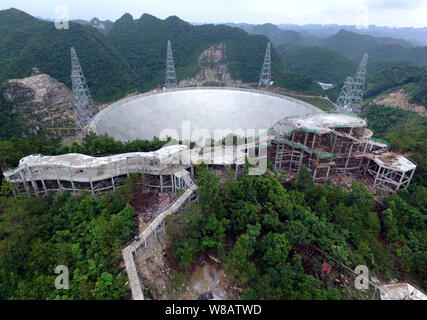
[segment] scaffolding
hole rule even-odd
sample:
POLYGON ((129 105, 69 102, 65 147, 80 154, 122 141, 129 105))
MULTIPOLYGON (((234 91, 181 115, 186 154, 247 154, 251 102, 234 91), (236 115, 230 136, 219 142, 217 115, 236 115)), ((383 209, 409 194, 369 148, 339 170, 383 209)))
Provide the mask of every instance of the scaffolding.
POLYGON ((277 171, 285 171, 291 174, 298 174, 304 164, 312 174, 313 180, 318 183, 324 182, 330 178, 331 174, 338 176, 345 175, 364 175, 369 183, 374 187, 393 193, 409 186, 417 166, 403 156, 388 152, 389 146, 388 142, 372 139, 373 132, 366 128, 367 124, 363 119, 347 114, 314 114, 301 117, 291 117, 278 122, 269 132, 271 142, 268 149, 268 156, 277 171))
POLYGON ((57 156, 43 156, 38 154, 29 156, 21 159, 19 167, 14 170, 10 170, 4 173, 6 180, 11 183, 15 194, 21 194, 31 197, 38 197, 46 195, 50 192, 67 191, 74 193, 81 191, 89 192, 93 195, 100 192, 117 189, 123 187, 127 178, 134 173, 150 176, 153 181, 152 187, 158 188, 162 192, 167 189, 176 192, 178 187, 184 190, 192 185, 192 181, 188 175, 184 174, 189 166, 182 163, 179 159, 182 151, 187 150, 186 146, 177 145, 164 148, 155 152, 139 153, 131 153, 99 158, 76 154, 68 154, 57 156))
POLYGON ((6 180, 11 183, 15 195, 25 195, 29 197, 38 197, 46 195, 50 192, 67 191, 74 193, 81 191, 89 192, 93 195, 100 192, 117 189, 123 187, 127 178, 132 174, 141 174, 147 183, 147 187, 159 189, 161 193, 168 191, 175 193, 186 190, 193 185, 191 177, 194 177, 194 165, 202 163, 212 166, 230 167, 235 166, 237 176, 245 164, 248 151, 256 146, 256 142, 245 145, 190 149, 184 145, 174 145, 166 147, 154 152, 145 152, 129 153, 97 158, 80 154, 66 154, 58 156, 45 156, 37 154, 23 158, 15 170, 10 169, 3 173, 6 180))
POLYGON ((385 153, 381 155, 369 155, 367 165, 364 172, 366 179, 375 187, 377 187, 393 193, 403 189, 408 188, 416 170, 416 165, 411 162, 403 156, 391 153, 385 153))
POLYGON ((192 181, 190 177, 194 177, 194 166, 203 163, 214 168, 234 168, 236 178, 245 166, 248 158, 255 164, 260 164, 261 160, 269 159, 274 165, 276 171, 299 174, 303 165, 309 169, 314 181, 318 183, 325 183, 331 176, 358 175, 365 178, 372 186, 393 193, 408 187, 416 169, 416 165, 403 156, 389 152, 389 144, 382 140, 372 139, 373 132, 367 129, 366 121, 353 115, 347 114, 317 113, 303 116, 286 118, 278 122, 263 136, 247 144, 190 149, 184 145, 169 146, 154 152, 140 153, 129 153, 99 158, 78 154, 68 154, 57 156, 32 155, 21 159, 18 168, 3 173, 6 180, 11 183, 15 195, 42 196, 52 191, 66 190, 71 192, 86 191, 93 194, 122 187, 127 177, 134 172, 147 177, 148 187, 160 189, 160 193, 170 189, 174 193, 192 186, 192 181), (266 153, 260 151, 267 145, 266 153))

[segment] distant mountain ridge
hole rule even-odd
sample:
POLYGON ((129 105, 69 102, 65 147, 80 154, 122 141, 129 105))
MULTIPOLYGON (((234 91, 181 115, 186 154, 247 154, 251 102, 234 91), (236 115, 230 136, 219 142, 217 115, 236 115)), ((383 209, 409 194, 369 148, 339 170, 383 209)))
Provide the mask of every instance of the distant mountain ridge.
POLYGON ((24 78, 30 75, 33 67, 37 67, 42 72, 65 84, 70 88, 71 84, 70 76, 71 70, 70 47, 75 47, 81 63, 92 94, 97 101, 109 101, 120 98, 125 94, 136 90, 135 74, 130 65, 104 35, 92 27, 71 22, 69 30, 57 30, 52 22, 43 21, 16 9, 0 10, 0 86, 5 80, 24 78))
POLYGON ((146 13, 136 20, 129 14, 125 14, 115 22, 98 20, 70 22, 70 30, 55 30, 53 23, 41 20, 15 9, 0 11, 0 83, 10 78, 22 78, 28 76, 32 67, 38 67, 41 71, 70 86, 69 74, 70 68, 69 47, 75 45, 89 85, 96 100, 101 101, 111 101, 131 92, 149 90, 163 84, 165 73, 166 42, 171 39, 173 48, 178 81, 195 77, 198 72, 198 58, 203 51, 222 42, 227 48, 227 66, 232 78, 248 83, 258 83, 267 42, 272 42, 272 73, 276 84, 294 90, 318 95, 323 93, 320 88, 313 80, 340 84, 346 76, 353 75, 363 53, 369 52, 370 67, 374 61, 391 68, 394 62, 407 62, 427 66, 427 47, 416 47, 409 41, 387 37, 378 38, 344 30, 325 38, 318 37, 302 32, 280 30, 278 26, 267 24, 255 26, 247 24, 211 25, 213 24, 193 25, 173 16, 163 20, 146 13))
POLYGON ((328 48, 319 46, 304 46, 289 44, 277 48, 278 53, 282 58, 285 67, 291 71, 300 73, 313 78, 314 80, 322 82, 331 83, 338 85, 342 84, 347 77, 356 72, 357 63, 349 58, 338 52, 328 48))
MULTIPOLYGON (((0 84, 9 79, 27 78, 35 67, 71 88, 70 74, 71 70, 70 47, 75 47, 92 95, 97 102, 105 102, 118 99, 129 93, 149 90, 164 84, 165 72, 166 46, 167 40, 172 40, 176 68, 178 80, 195 77, 198 71, 198 58, 203 51, 216 44, 223 43, 227 46, 228 68, 233 79, 245 82, 258 82, 268 41, 267 37, 260 35, 250 35, 243 30, 226 26, 206 25, 194 26, 174 16, 162 20, 145 13, 138 19, 134 19, 130 14, 125 14, 112 25, 109 33, 106 24, 98 19, 93 19, 91 23, 106 31, 102 32, 82 21, 78 23, 71 21, 69 30, 57 30, 53 22, 39 19, 16 9, 0 10, 0 84)), ((289 89, 320 94, 322 89, 310 78, 302 75, 294 75, 286 72, 279 56, 273 46, 272 51, 273 77, 289 89)))
POLYGON ((368 53, 371 61, 374 60, 409 60, 422 65, 427 66, 427 47, 413 47, 408 41, 384 37, 378 38, 367 35, 363 35, 341 29, 337 34, 319 41, 319 45, 335 50, 356 61, 360 59, 364 53, 368 53))
POLYGON ((291 30, 314 36, 323 38, 331 36, 342 30, 350 31, 355 33, 368 35, 376 37, 387 37, 399 39, 405 39, 415 45, 423 46, 427 46, 427 27, 420 28, 406 27, 387 27, 372 25, 360 28, 353 25, 343 25, 331 24, 327 25, 315 24, 300 25, 290 24, 279 24, 278 27, 283 30, 291 30))
MULTIPOLYGON (((198 72, 198 66, 197 62, 202 52, 211 47, 220 43, 224 43, 227 49, 227 63, 232 79, 250 83, 258 83, 266 48, 269 39, 263 35, 251 35, 241 29, 224 25, 201 25, 195 26, 182 20, 175 16, 162 20, 148 14, 143 14, 140 19, 135 19, 128 13, 118 19, 107 36, 113 44, 131 64, 139 76, 144 75, 138 79, 146 88, 164 82, 165 54, 167 40, 171 40, 178 80, 193 78, 198 72)), ((313 92, 317 94, 321 93, 321 89, 312 79, 305 76, 293 77, 284 70, 282 62, 273 46, 271 54, 273 77, 280 83, 285 84, 291 89, 313 92), (302 82, 296 79, 304 78, 302 82)))
POLYGON ((326 47, 342 54, 356 62, 360 61, 363 54, 368 53, 370 57, 370 61, 387 60, 398 61, 407 60, 427 67, 427 46, 415 46, 411 41, 389 37, 374 37, 370 35, 358 33, 341 29, 336 33, 325 37, 321 37, 306 33, 302 27, 299 32, 290 30, 284 30, 273 24, 256 25, 244 24, 234 24, 230 23, 226 25, 240 28, 251 34, 261 34, 269 37, 272 42, 277 46, 292 44, 294 45, 317 46, 326 47))
POLYGON ((321 39, 309 35, 305 35, 295 31, 289 30, 282 30, 277 26, 270 23, 259 25, 239 24, 227 23, 226 25, 240 28, 251 34, 265 35, 270 39, 275 46, 279 46, 288 44, 309 45, 315 45, 321 39))

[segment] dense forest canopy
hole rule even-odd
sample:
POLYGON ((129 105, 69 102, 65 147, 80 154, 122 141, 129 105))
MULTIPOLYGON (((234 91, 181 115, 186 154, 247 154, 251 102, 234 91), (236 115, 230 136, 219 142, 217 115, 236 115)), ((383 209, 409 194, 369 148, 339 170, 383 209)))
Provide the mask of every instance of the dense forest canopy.
POLYGON ((340 85, 350 75, 355 73, 357 66, 356 62, 333 50, 319 46, 309 47, 293 45, 279 46, 277 50, 283 61, 285 67, 292 71, 311 77, 317 81, 329 83, 333 83, 340 85))
MULTIPOLYGON (((168 220, 168 239, 180 272, 189 272, 203 253, 213 253, 225 262, 227 276, 243 290, 242 299, 361 299, 362 295, 348 286, 343 288, 327 285, 317 274, 325 259, 338 270, 342 264, 352 269, 362 263, 383 280, 407 280, 427 290, 427 229, 426 225, 427 191, 427 118, 398 108, 369 104, 362 113, 374 135, 390 142, 392 150, 405 154, 418 165, 411 187, 390 197, 376 197, 362 184, 355 182, 347 191, 328 182, 324 185, 314 184, 306 167, 295 182, 285 183, 285 176, 276 174, 272 165, 264 176, 243 176, 236 180, 230 171, 224 180, 202 166, 196 167, 199 200, 168 220), (300 249, 303 244, 318 252, 309 262, 300 249)), ((219 42, 227 44, 229 68, 233 78, 249 82, 258 81, 268 39, 265 35, 251 35, 240 29, 222 25, 194 26, 175 17, 162 20, 146 14, 136 21, 127 13, 111 26, 111 31, 104 35, 90 26, 72 23, 69 30, 55 30, 53 23, 39 20, 18 10, 0 11, 0 84, 8 79, 28 76, 34 66, 70 86, 70 46, 76 48, 91 91, 98 102, 115 100, 132 91, 152 89, 164 81, 166 40, 172 40, 178 81, 197 74, 197 60, 202 51, 219 42)), ((132 177, 123 190, 95 197, 85 194, 58 193, 39 199, 14 198, 9 184, 0 179, 0 299, 125 299, 130 297, 126 274, 120 264, 120 251, 136 232, 136 220, 131 203, 136 195, 132 177), (65 265, 70 269, 71 288, 67 292, 54 290, 54 266, 65 265)), ((411 96, 410 102, 427 105, 427 47, 414 48, 409 42, 386 38, 376 38, 343 31, 320 42, 326 47, 291 45, 272 49, 273 74, 276 85, 319 96, 324 91, 312 80, 339 83, 354 73, 362 53, 368 52, 372 58, 368 68, 367 97, 373 97, 387 90, 403 87, 411 96)), ((0 100, 0 169, 6 170, 17 166, 21 158, 31 154, 55 155, 74 153, 102 156, 127 152, 146 152, 161 149, 168 141, 134 141, 123 143, 106 136, 87 135, 81 143, 62 144, 59 138, 49 138, 44 135, 21 137, 24 125, 9 103, 0 100)), ((254 31, 271 36, 273 42, 302 42, 295 32, 279 32, 273 25, 264 25, 254 31)), ((336 97, 339 91, 338 86, 329 92, 336 97)))
POLYGON ((418 165, 414 178, 416 183, 427 187, 427 119, 409 111, 393 107, 389 107, 375 104, 369 106, 363 111, 362 116, 367 119, 370 128, 374 133, 375 137, 384 139, 391 143, 391 150, 407 154, 409 158, 418 165))
MULTIPOLYGON (((148 90, 164 83, 166 41, 172 40, 178 80, 193 77, 198 73, 197 61, 200 54, 209 47, 220 42, 227 44, 228 66, 233 78, 248 82, 258 82, 267 42, 270 40, 277 44, 285 43, 287 46, 272 49, 273 78, 278 86, 315 95, 321 95, 323 90, 312 80, 342 84, 346 77, 353 74, 362 54, 368 51, 371 62, 378 62, 378 66, 398 67, 400 61, 412 61, 402 68, 399 79, 385 75, 371 78, 372 84, 368 96, 394 85, 413 80, 421 84, 411 91, 414 103, 425 103, 425 75, 415 72, 413 63, 427 66, 425 47, 413 47, 411 43, 398 39, 373 37, 342 30, 335 35, 312 42, 318 46, 305 47, 300 44, 307 44, 296 31, 287 32, 269 24, 254 26, 248 29, 251 35, 242 29, 223 25, 206 25, 194 26, 174 16, 162 20, 147 14, 136 20, 129 14, 125 14, 112 25, 110 31, 102 33, 91 26, 72 22, 69 30, 56 30, 53 23, 40 20, 16 9, 0 10, 0 57, 2 64, 0 71, 0 83, 12 78, 28 77, 34 66, 70 87, 70 46, 76 47, 89 86, 96 101, 102 102, 115 100, 130 92, 148 90)), ((371 75, 381 70, 373 65, 371 75)))
MULTIPOLYGON (((409 97, 409 102, 412 103, 427 106, 427 68, 408 61, 397 61, 384 60, 380 61, 368 62, 365 92, 364 98, 374 98, 385 93, 402 88, 402 86, 409 97)), ((331 100, 336 101, 343 85, 342 81, 338 86, 327 91, 327 95, 331 100)), ((346 76, 351 76, 354 74, 349 74, 346 76)), ((331 65, 334 62, 330 61, 331 65)))
MULTIPOLYGON (((426 202, 427 197, 425 164, 426 126, 425 119, 415 115, 411 118, 409 129, 404 128, 407 111, 379 106, 371 106, 364 115, 379 137, 390 139, 395 150, 409 152, 419 165, 412 187, 396 195, 376 202, 367 188, 355 183, 349 193, 328 183, 322 187, 313 183, 306 168, 302 171, 298 180, 285 188, 281 183, 283 177, 276 177, 270 173, 260 177, 244 176, 236 180, 231 172, 225 183, 220 183, 220 178, 201 167, 197 169, 200 201, 173 217, 168 223, 168 235, 181 272, 187 272, 203 253, 216 253, 226 264, 227 275, 243 290, 243 299, 362 299, 361 293, 348 286, 343 288, 329 287, 317 276, 318 270, 325 259, 339 270, 341 264, 352 268, 364 263, 384 280, 396 279, 408 280, 422 288, 426 289, 427 252, 426 247, 426 202), (327 254, 307 263, 307 259, 298 251, 302 243, 327 254)), ((4 299, 121 299, 130 297, 126 285, 126 276, 118 266, 121 247, 130 240, 134 227, 133 208, 127 204, 133 196, 131 180, 123 192, 93 199, 86 195, 71 197, 66 193, 41 199, 14 199, 8 184, 3 182, 0 189, 0 297, 4 299), (53 289, 54 277, 52 265, 68 265, 71 271, 71 290, 66 293, 53 289)), ((24 155, 39 153, 47 155, 73 152, 97 155, 156 150, 166 143, 161 141, 135 141, 124 144, 109 137, 86 136, 82 144, 74 143, 70 146, 62 146, 58 140, 44 137, 12 138, 0 142, 0 164, 14 167, 24 155)))
POLYGON ((341 53, 357 62, 360 61, 364 53, 368 53, 369 55, 370 61, 385 60, 392 60, 396 61, 407 60, 416 63, 420 65, 427 66, 427 47, 415 47, 408 41, 400 39, 374 37, 367 35, 363 35, 341 29, 337 34, 321 40, 318 44, 341 53))
MULTIPOLYGON (((0 83, 12 78, 22 78, 30 75, 32 68, 36 67, 70 87, 70 73, 71 65, 69 47, 75 47, 90 89, 96 101, 103 102, 115 100, 131 92, 149 90, 164 84, 166 49, 167 40, 172 40, 172 44, 178 80, 194 77, 198 71, 198 58, 203 51, 213 45, 222 42, 227 45, 228 66, 231 74, 234 79, 246 82, 258 82, 261 70, 268 38, 261 35, 250 35, 241 29, 222 25, 208 25, 194 26, 174 16, 162 20, 147 14, 136 20, 127 13, 115 22, 108 34, 104 34, 89 25, 71 22, 69 30, 57 30, 53 23, 40 20, 16 9, 0 10, 0 58, 2 65, 0 72, 0 83)), ((288 85, 293 89, 319 94, 320 88, 309 78, 302 84, 292 80, 292 75, 285 70, 279 56, 273 47, 272 52, 272 65, 273 77, 281 83, 288 85)))
POLYGON ((11 198, 7 185, 2 185, 0 193, 0 272, 0 300, 54 300, 123 299, 131 297, 126 285, 127 276, 119 265, 122 247, 130 238, 136 225, 134 221, 134 210, 127 202, 127 194, 106 195, 94 200, 87 194, 80 194, 73 197, 67 192, 41 199, 19 199, 11 198), (53 272, 57 266, 66 266, 70 273, 70 290, 57 290, 54 286, 57 275, 53 272))
MULTIPOLYGON (((194 26, 173 16, 163 20, 147 14, 142 15, 140 19, 134 20, 130 15, 126 14, 116 22, 108 36, 113 44, 132 65, 145 88, 149 88, 162 83, 164 77, 166 42, 171 39, 174 53, 174 58, 178 81, 186 78, 193 77, 198 71, 198 58, 203 51, 213 45, 222 42, 226 44, 228 63, 231 74, 234 79, 241 79, 246 82, 258 82, 268 38, 261 36, 251 36, 242 30, 222 25, 217 26, 211 25, 194 26)), ((280 70, 280 60, 273 49, 272 56, 273 65, 277 65, 275 70, 280 70)))
MULTIPOLYGON (((414 83, 417 87, 416 91, 420 89, 423 85, 420 81, 420 75, 426 72, 427 68, 412 63, 406 64, 402 63, 394 65, 381 69, 377 72, 371 71, 368 73, 367 80, 367 85, 365 97, 375 96, 384 91, 388 89, 393 88, 404 85, 410 83, 414 83)), ((375 64, 372 65, 373 69, 375 70, 375 64)))
POLYGON ((32 68, 37 67, 44 73, 48 74, 71 88, 71 82, 70 77, 71 69, 70 47, 75 47, 90 89, 95 99, 99 101, 109 101, 120 98, 127 93, 136 90, 135 74, 131 66, 113 46, 105 36, 92 27, 70 22, 70 30, 57 30, 53 23, 40 20, 16 9, 0 11, 0 84, 7 80, 30 76, 32 68))
MULTIPOLYGON (((202 253, 214 253, 225 262, 227 275, 243 290, 242 299, 359 299, 367 298, 350 285, 342 288, 327 285, 319 276, 320 265, 326 260, 337 270, 345 266, 352 268, 363 263, 383 280, 397 279, 408 280, 422 288, 426 289, 427 252, 425 247, 427 234, 425 213, 427 189, 416 183, 409 189, 377 203, 368 189, 355 182, 349 193, 328 183, 322 186, 314 184, 307 169, 303 169, 298 179, 286 188, 281 184, 283 177, 278 178, 269 172, 262 176, 244 176, 235 181, 232 171, 225 182, 202 166, 197 168, 197 180, 200 202, 192 204, 168 220, 168 238, 181 272, 188 272, 202 253), (308 260, 300 250, 303 243, 319 253, 308 260)), ((72 198, 67 192, 41 199, 13 198, 8 183, 0 185, 0 299, 120 299, 129 298, 124 270, 119 267, 120 250, 131 238, 135 231, 134 210, 128 203, 137 195, 132 187, 134 182, 131 178, 122 191, 94 198, 81 193, 72 198), (61 291, 54 288, 54 268, 58 265, 67 265, 70 270, 70 291, 61 291)), ((120 152, 119 145, 109 137, 86 137, 84 145, 73 144, 73 152, 120 152)), ((157 148, 162 145, 155 141, 142 144, 147 148, 157 148)))
POLYGON ((409 278, 425 288, 427 253, 425 246, 426 235, 424 197, 427 189, 418 186, 412 193, 404 192, 377 204, 368 189, 355 182, 348 193, 328 183, 324 186, 314 185, 307 168, 302 170, 298 179, 286 190, 273 175, 255 176, 245 176, 236 181, 231 177, 224 183, 220 183, 219 177, 199 167, 199 190, 200 202, 193 204, 182 212, 169 218, 168 229, 168 238, 180 267, 184 272, 199 260, 201 253, 216 253, 226 264, 226 272, 243 290, 243 299, 361 299, 360 294, 350 286, 340 289, 325 284, 319 277, 320 266, 326 260, 338 270, 344 265, 352 269, 358 265, 367 265, 372 272, 386 279, 399 278, 409 278), (303 244, 328 255, 320 254, 307 258, 298 249, 303 244))

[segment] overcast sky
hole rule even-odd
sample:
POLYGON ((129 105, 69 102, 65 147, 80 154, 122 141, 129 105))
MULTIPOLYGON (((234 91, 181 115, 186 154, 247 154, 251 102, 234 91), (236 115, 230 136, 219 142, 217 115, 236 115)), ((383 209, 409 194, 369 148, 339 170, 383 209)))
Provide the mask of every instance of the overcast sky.
POLYGON ((0 0, 0 9, 6 9, 14 7, 36 16, 47 18, 56 18, 55 9, 60 6, 67 6, 71 19, 82 19, 89 20, 96 16, 102 20, 107 19, 114 21, 127 12, 135 18, 139 18, 144 13, 148 13, 163 19, 171 15, 175 15, 189 22, 206 22, 210 23, 233 22, 242 22, 260 24, 269 22, 276 24, 284 23, 305 24, 309 23, 363 25, 375 24, 382 26, 402 26, 427 27, 427 0, 113 0, 21 0, 0 0))

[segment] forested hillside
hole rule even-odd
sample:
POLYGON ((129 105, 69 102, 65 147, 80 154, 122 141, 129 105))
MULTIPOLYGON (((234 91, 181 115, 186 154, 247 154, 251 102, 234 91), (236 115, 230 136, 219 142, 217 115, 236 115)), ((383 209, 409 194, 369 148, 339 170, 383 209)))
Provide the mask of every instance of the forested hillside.
POLYGON ((283 61, 285 67, 294 72, 300 73, 322 82, 340 84, 350 75, 356 72, 357 65, 354 61, 335 51, 325 47, 315 46, 306 46, 289 45, 277 47, 277 50, 283 61))
POLYGON ((53 23, 40 20, 16 9, 0 11, 0 84, 9 79, 23 78, 30 75, 33 67, 39 68, 42 72, 50 75, 70 87, 71 83, 70 79, 71 69, 70 46, 75 47, 81 62, 88 84, 95 99, 99 101, 109 101, 120 98, 128 92, 132 92, 136 90, 135 74, 130 65, 102 34, 92 27, 70 22, 70 30, 57 30, 53 23))
POLYGON ((346 25, 330 24, 326 25, 322 24, 309 24, 305 25, 287 24, 281 24, 277 26, 283 30, 292 30, 312 36, 316 37, 327 38, 337 33, 342 29, 356 33, 368 35, 375 37, 385 37, 399 39, 409 39, 410 42, 421 45, 427 45, 427 28, 425 27, 418 28, 408 27, 392 27, 372 25, 363 28, 353 25, 346 25))
POLYGON ((264 24, 260 25, 240 24, 227 23, 226 25, 240 28, 251 34, 264 35, 268 37, 276 47, 277 46, 285 45, 290 43, 294 44, 307 45, 311 45, 316 43, 318 39, 310 36, 304 35, 295 31, 289 30, 282 30, 276 25, 269 23, 264 24))
MULTIPOLYGON (((414 115, 407 130, 403 128, 409 112, 373 105, 364 115, 377 136, 391 140, 393 150, 411 152, 411 158, 419 164, 414 182, 408 190, 376 203, 367 188, 355 183, 349 193, 328 183, 324 186, 314 185, 306 168, 302 171, 298 180, 285 188, 281 184, 283 177, 277 178, 269 173, 263 176, 246 176, 234 181, 232 172, 223 185, 220 178, 202 168, 197 169, 200 202, 192 205, 168 221, 168 234, 174 255, 183 273, 188 270, 204 252, 216 254, 226 263, 226 273, 243 291, 244 299, 367 299, 351 286, 340 288, 323 281, 318 276, 321 265, 326 259, 338 274, 344 272, 342 264, 352 268, 360 264, 366 264, 372 272, 385 280, 397 279, 408 280, 424 289, 427 266, 425 216, 426 200, 425 119, 414 115), (301 249, 308 245, 317 254, 308 260, 301 249)), ((0 193, 0 255, 0 297, 4 299, 121 299, 129 297, 126 287, 126 278, 118 266, 120 247, 130 239, 134 227, 133 208, 125 205, 133 194, 130 185, 121 193, 94 199, 81 195, 74 197, 64 194, 44 199, 13 199, 8 185, 3 183, 0 193), (65 265, 71 268, 71 290, 64 293, 53 289, 54 275, 49 268, 53 265, 65 265)), ((0 142, 0 164, 14 167, 21 157, 32 153, 55 154, 73 152, 97 155, 159 149, 165 142, 157 141, 136 141, 123 144, 110 137, 86 136, 82 145, 74 143, 69 147, 61 146, 58 140, 40 137, 14 138, 0 142)))
POLYGON ((415 47, 409 42, 404 40, 389 38, 379 38, 366 35, 357 34, 349 31, 341 30, 336 34, 319 42, 319 45, 324 46, 339 52, 352 59, 359 62, 363 54, 368 52, 370 61, 383 60, 408 60, 427 67, 427 47, 415 47))
MULTIPOLYGON (((258 82, 268 38, 264 36, 249 35, 241 29, 220 25, 208 25, 194 26, 176 17, 170 17, 165 20, 161 20, 145 13, 140 19, 134 20, 130 15, 126 14, 116 22, 108 36, 112 43, 133 66, 138 76, 138 80, 145 89, 147 89, 164 82, 166 41, 171 40, 174 53, 174 59, 178 80, 194 77, 198 70, 197 62, 200 55, 204 50, 215 44, 222 42, 226 44, 227 50, 228 66, 233 79, 240 79, 245 82, 258 82)), ((282 68, 281 60, 273 48, 272 57, 273 72, 278 73, 282 68)))
MULTIPOLYGON (((81 64, 94 99, 98 102, 112 101, 122 97, 127 93, 152 89, 164 83, 165 72, 166 40, 172 40, 178 80, 194 77, 198 71, 198 58, 203 51, 213 45, 222 42, 227 45, 229 71, 234 79, 246 82, 258 82, 268 40, 265 36, 248 34, 243 30, 222 25, 208 25, 194 26, 175 17, 170 17, 164 20, 145 14, 139 19, 135 20, 127 13, 112 25, 109 34, 105 35, 89 25, 71 22, 69 30, 57 30, 52 22, 40 20, 16 9, 0 11, 0 83, 12 78, 20 78, 29 76, 33 67, 39 68, 41 72, 46 73, 70 87, 70 79, 71 65, 69 49, 72 45, 76 48, 81 64)), ((316 94, 322 91, 310 78, 299 75, 297 80, 293 80, 293 75, 286 72, 281 61, 274 48, 272 48, 273 77, 280 83, 292 89, 316 94), (300 78, 304 79, 303 83, 297 82, 300 78)))
POLYGON ((121 256, 121 248, 129 239, 136 225, 133 219, 134 211, 132 207, 126 204, 126 197, 119 195, 106 195, 98 199, 93 199, 87 194, 73 197, 66 192, 58 196, 39 199, 10 199, 10 190, 3 186, 0 192, 0 209, 2 213, 0 220, 0 300, 116 300, 129 298, 129 292, 126 285, 127 277, 118 263, 121 256), (54 286, 56 275, 54 271, 56 266, 67 266, 70 272, 70 290, 56 290, 54 286))
POLYGON ((375 72, 376 68, 374 63, 371 70, 371 65, 368 66, 367 84, 365 97, 375 96, 385 90, 410 83, 414 84, 416 86, 415 91, 417 92, 424 85, 420 82, 421 80, 420 75, 426 72, 427 68, 411 63, 405 63, 393 65, 383 68, 379 68, 379 71, 375 72))
MULTIPOLYGON (((352 269, 358 264, 366 264, 372 272, 384 280, 409 280, 424 290, 427 266, 425 215, 426 188, 422 186, 421 173, 418 169, 416 179, 409 190, 376 203, 368 189, 355 183, 349 193, 328 183, 323 186, 313 184, 307 169, 303 169, 298 180, 285 188, 275 176, 269 173, 263 176, 245 176, 235 181, 231 172, 223 183, 220 178, 200 167, 197 171, 200 201, 174 216, 168 221, 168 237, 181 272, 187 272, 202 254, 212 253, 225 262, 227 276, 243 289, 243 299, 369 299, 372 294, 365 296, 351 286, 337 287, 319 277, 321 265, 326 260, 333 266, 336 276, 346 272, 344 265, 352 269), (315 255, 308 259, 303 248, 310 248, 315 255)), ((125 275, 119 266, 120 248, 131 239, 135 225, 133 208, 126 204, 135 196, 130 181, 122 192, 91 199, 88 195, 71 196, 66 193, 41 199, 14 199, 7 184, 0 186, 0 270, 0 299, 121 299, 129 297, 125 275), (56 276, 51 269, 53 265, 67 265, 70 269, 70 291, 55 291, 53 284, 56 276)), ((132 142, 126 145, 107 137, 87 137, 82 145, 76 144, 64 150, 52 140, 30 140, 23 138, 13 138, 14 150, 29 148, 26 152, 42 151, 46 154, 61 152, 79 152, 91 154, 112 153, 134 150, 152 150, 161 147, 161 142, 132 142)), ((402 120, 384 123, 381 119, 397 118, 389 110, 380 108, 367 115, 378 132, 386 132, 388 126, 398 128, 402 120)), ((417 142, 409 145, 404 148, 420 148, 417 142)), ((12 150, 3 144, 1 150, 12 150)), ((418 118, 413 120, 415 125, 420 122, 418 118)))
MULTIPOLYGON (((427 68, 407 61, 388 61, 376 61, 368 63, 365 93, 365 98, 369 99, 385 92, 403 87, 410 97, 409 102, 412 103, 427 106, 427 68)), ((337 99, 343 84, 341 81, 338 86, 327 91, 328 96, 333 102, 337 99)), ((354 75, 354 72, 347 75, 350 76, 354 75)))
POLYGON ((290 29, 286 29, 286 25, 278 26, 271 24, 258 25, 242 24, 227 24, 232 26, 236 26, 252 34, 260 34, 268 36, 276 46, 291 44, 295 45, 318 46, 329 48, 340 53, 356 62, 359 62, 363 54, 367 52, 370 56, 370 61, 384 60, 399 61, 405 60, 422 65, 427 66, 427 46, 415 46, 411 41, 396 37, 376 36, 365 34, 362 32, 354 32, 343 29, 339 30, 337 26, 331 26, 329 31, 319 36, 309 26, 305 26, 298 27, 289 25, 290 29))
MULTIPOLYGON (((427 186, 427 118, 418 115, 409 111, 393 107, 378 105, 370 105, 362 112, 362 117, 366 118, 370 128, 374 133, 375 137, 384 139, 390 142, 392 150, 407 154, 409 158, 418 165, 415 176, 414 182, 420 185, 427 186)), ((427 203, 423 206, 427 209, 427 203)))
MULTIPOLYGON (((368 189, 357 183, 353 184, 351 192, 347 193, 340 188, 328 184, 321 186, 313 184, 308 169, 304 168, 298 180, 285 189, 271 173, 263 176, 245 176, 236 181, 231 177, 224 183, 220 183, 220 178, 202 169, 198 171, 200 178, 198 182, 200 202, 193 204, 182 212, 169 218, 168 229, 169 242, 182 271, 189 270, 203 253, 217 254, 226 264, 226 275, 235 281, 238 287, 243 289, 243 299, 363 299, 362 294, 351 285, 340 288, 319 276, 323 261, 332 264, 335 271, 334 278, 347 271, 343 265, 351 269, 360 264, 368 266, 371 274, 377 274, 383 279, 410 279, 425 288, 427 255, 424 247, 426 236, 423 195, 426 196, 426 188, 419 187, 411 193, 404 192, 377 204, 368 189), (312 252, 309 258, 304 254, 312 252)), ((364 299, 370 299, 372 294, 364 299)))

